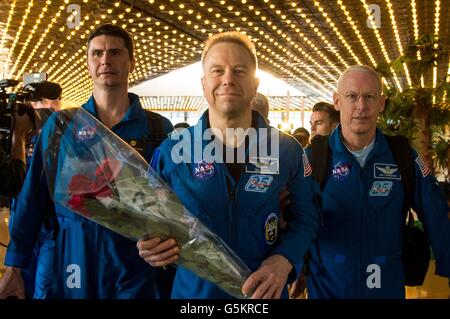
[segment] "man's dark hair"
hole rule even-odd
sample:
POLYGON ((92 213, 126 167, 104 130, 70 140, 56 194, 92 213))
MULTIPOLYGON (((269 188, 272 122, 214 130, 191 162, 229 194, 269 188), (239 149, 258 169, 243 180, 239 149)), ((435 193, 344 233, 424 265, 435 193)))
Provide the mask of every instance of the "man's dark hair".
POLYGON ((91 32, 87 40, 87 47, 89 50, 89 45, 92 39, 98 36, 105 35, 118 37, 123 39, 124 45, 127 49, 131 60, 134 56, 134 51, 133 40, 129 33, 124 29, 118 26, 110 24, 103 24, 98 27, 91 32))
POLYGON ((340 121, 340 112, 335 110, 333 105, 329 103, 323 102, 317 102, 313 107, 313 112, 324 112, 328 113, 329 116, 332 123, 339 123, 340 121))
POLYGON ((307 129, 303 127, 299 127, 294 131, 292 135, 298 140, 303 147, 307 147, 307 146, 309 143, 310 134, 308 130, 307 129))
POLYGON ((179 123, 178 123, 174 125, 174 129, 183 128, 188 128, 191 126, 187 123, 185 122, 181 122, 179 123))
POLYGON ((310 134, 309 132, 306 128, 302 127, 300 127, 296 129, 293 133, 293 135, 302 134, 307 135, 309 138, 310 134))

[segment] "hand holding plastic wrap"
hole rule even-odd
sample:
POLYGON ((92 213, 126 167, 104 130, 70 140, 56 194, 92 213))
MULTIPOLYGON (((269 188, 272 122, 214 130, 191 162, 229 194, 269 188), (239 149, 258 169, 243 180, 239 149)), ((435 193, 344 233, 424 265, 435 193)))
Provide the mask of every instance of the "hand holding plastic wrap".
POLYGON ((86 111, 80 108, 59 112, 55 121, 50 121, 48 129, 51 148, 44 152, 44 164, 51 194, 56 202, 119 234, 134 240, 158 237, 163 239, 174 238, 182 249, 177 264, 189 269, 201 277, 212 282, 229 294, 238 298, 243 298, 241 288, 250 271, 234 252, 216 235, 185 209, 171 189, 136 151, 86 111))

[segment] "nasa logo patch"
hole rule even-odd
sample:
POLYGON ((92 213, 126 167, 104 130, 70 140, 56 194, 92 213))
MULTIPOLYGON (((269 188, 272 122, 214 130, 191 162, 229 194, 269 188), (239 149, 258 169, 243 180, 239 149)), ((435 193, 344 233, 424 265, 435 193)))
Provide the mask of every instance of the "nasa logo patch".
POLYGON ((337 163, 333 166, 332 173, 333 178, 339 181, 345 180, 349 175, 350 173, 351 168, 351 164, 348 163, 343 161, 341 161, 337 163))
POLYGON ((214 165, 212 163, 208 163, 205 161, 199 161, 194 167, 192 173, 195 179, 200 180, 206 180, 210 178, 214 175, 215 171, 214 165))
POLYGON ((77 132, 77 134, 76 136, 77 140, 83 141, 86 140, 91 139, 95 136, 96 132, 96 127, 88 126, 83 126, 85 127, 81 127, 77 132))

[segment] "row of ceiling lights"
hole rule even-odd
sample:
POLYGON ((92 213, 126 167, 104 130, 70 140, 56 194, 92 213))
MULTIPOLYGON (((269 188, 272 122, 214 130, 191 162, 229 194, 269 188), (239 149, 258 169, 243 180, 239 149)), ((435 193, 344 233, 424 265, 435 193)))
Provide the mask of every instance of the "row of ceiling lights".
MULTIPOLYGON (((329 97, 333 88, 333 83, 337 78, 335 73, 339 74, 340 68, 331 62, 299 28, 273 3, 268 0, 263 1, 272 9, 283 22, 285 26, 290 26, 303 41, 318 55, 328 63, 333 73, 324 68, 319 61, 305 51, 287 34, 281 30, 265 16, 261 15, 261 11, 253 5, 247 6, 256 16, 260 16, 261 21, 265 21, 266 25, 291 44, 291 48, 287 48, 246 18, 242 17, 243 21, 258 34, 271 44, 268 48, 267 44, 259 45, 268 52, 266 54, 259 52, 259 57, 291 76, 294 80, 304 84, 308 83, 318 91, 320 98, 329 97), (279 53, 274 51, 270 47, 280 50, 289 57, 291 61, 300 63, 299 55, 308 59, 315 68, 307 68, 308 73, 296 66, 292 67, 293 72, 276 61, 284 59, 279 53), (319 69, 321 74, 315 69, 319 69)), ((168 56, 166 49, 165 56, 171 58, 171 62, 165 63, 161 60, 162 40, 165 48, 169 45, 167 34, 164 40, 158 39, 147 44, 158 48, 152 50, 156 54, 149 56, 147 45, 140 46, 140 41, 150 38, 143 28, 144 24, 140 22, 135 25, 141 29, 138 33, 136 27, 132 27, 131 31, 135 34, 137 57, 147 62, 139 64, 135 73, 129 79, 133 81, 147 77, 154 70, 168 69, 169 65, 180 64, 189 56, 193 57, 200 52, 197 41, 187 37, 187 41, 183 43, 183 33, 177 38, 177 30, 172 30, 173 34, 172 43, 182 43, 183 49, 178 47, 178 51, 183 51, 184 57, 175 59, 173 55, 168 56)), ((52 50, 48 49, 55 43, 51 43, 43 52, 40 57, 45 57, 47 52, 52 52, 41 69, 48 72, 56 71, 51 75, 62 83, 67 98, 86 98, 90 93, 91 85, 90 81, 84 81, 84 84, 75 86, 74 83, 80 83, 87 78, 87 71, 85 70, 72 77, 73 71, 80 68, 86 61, 85 47, 77 51, 62 64, 57 61, 53 61, 64 47, 64 42, 52 50), (53 65, 47 69, 48 64, 53 65)), ((50 22, 31 52, 15 78, 19 78, 44 41, 50 30, 61 16, 66 8, 61 4, 59 10, 50 22)), ((15 72, 39 24, 45 20, 45 13, 49 11, 48 7, 52 4, 52 0, 47 0, 43 9, 26 40, 10 73, 15 72)), ((357 63, 362 63, 345 40, 335 23, 329 18, 319 2, 315 1, 314 3, 333 30, 338 36, 357 63)), ((67 36, 67 41, 78 35, 84 39, 93 28, 108 16, 104 14, 81 33, 81 27, 88 23, 90 16, 85 16, 84 21, 67 36)), ((338 4, 352 27, 371 62, 376 66, 375 62, 356 25, 352 20, 342 1, 338 0, 338 4)), ((11 60, 11 55, 17 44, 29 14, 35 2, 30 1, 23 17, 7 58, 7 62, 11 60)), ((316 26, 305 15, 294 1, 290 4, 295 11, 311 28, 314 33, 326 43, 330 43, 316 26)), ((113 20, 112 23, 127 22, 131 24, 142 18, 142 13, 138 12, 135 17, 124 17, 131 12, 131 8, 127 7, 120 12, 116 12, 117 19, 113 20)), ((386 0, 400 55, 403 52, 396 25, 394 12, 390 1, 386 0)), ((1 41, 3 45, 15 8, 16 0, 11 5, 5 30, 1 41)), ((439 33, 440 0, 435 1, 435 34, 439 33)), ((415 1, 412 0, 414 33, 415 37, 419 34, 415 1)), ((386 49, 377 29, 373 29, 386 60, 390 62, 386 49)), ((233 11, 236 16, 242 15, 233 6, 227 5, 228 11, 233 11)), ((338 59, 345 67, 349 65, 339 54, 338 59)), ((121 3, 117 2, 113 5, 116 10, 121 9, 121 3)), ((177 19, 183 24, 185 18, 180 14, 177 19)), ((409 73, 405 64, 405 72, 410 86, 409 73)), ((400 89, 402 88, 394 72, 395 82, 400 89)), ((112 15, 114 11, 112 7, 107 10, 108 15, 112 15)), ((368 13, 366 1, 360 0, 368 13)), ((159 10, 166 10, 165 5, 158 5, 159 10)), ((66 58, 67 53, 58 57, 61 61, 66 58)), ((186 5, 180 2, 179 9, 185 9, 186 5)), ((196 14, 197 20, 203 19, 202 14, 196 14)), ((214 8, 207 8, 208 13, 213 13, 214 8)), ((195 10, 189 9, 187 14, 194 14, 195 10)), ((435 85, 437 72, 436 68, 433 84, 435 85)), ((200 2, 199 7, 205 7, 205 2, 200 2)), ((199 24, 194 24, 194 29, 200 29, 199 24)), ((221 18, 220 13, 216 13, 215 18, 221 18)), ((169 26, 163 25, 165 31, 169 30, 169 26)), ((210 20, 202 20, 206 24, 210 24, 210 20)), ((160 22, 156 21, 155 26, 161 26, 160 22)), ((234 23, 230 21, 230 27, 235 27, 234 23)), ((155 4, 155 1, 149 1, 149 5, 155 4)), ((226 5, 226 1, 221 1, 221 5, 226 5)), ((222 21, 226 23, 228 19, 224 17, 222 21)), ((214 23, 211 28, 218 29, 214 23)), ((190 19, 185 24, 191 25, 190 19)), ((168 14, 176 14, 173 10, 168 14)), ((248 1, 242 0, 243 5, 248 1)), ((85 4, 90 0, 83 0, 85 4)), ((64 0, 67 5, 69 0, 64 0)), ((202 32, 207 32, 203 27, 202 32)), ((150 21, 151 17, 145 20, 150 21)), ((219 28, 219 32, 223 30, 219 28)), ((254 41, 258 43, 262 41, 254 41)))

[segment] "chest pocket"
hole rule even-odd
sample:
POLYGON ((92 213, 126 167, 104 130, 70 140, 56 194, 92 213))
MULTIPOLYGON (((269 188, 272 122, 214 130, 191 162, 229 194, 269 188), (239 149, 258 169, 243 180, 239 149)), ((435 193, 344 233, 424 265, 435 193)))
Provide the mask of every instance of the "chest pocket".
MULTIPOLYGON (((185 207, 189 210, 189 212, 200 220, 205 225, 212 230, 214 219, 213 214, 209 209, 208 202, 205 203, 204 194, 200 192, 201 188, 195 185, 199 183, 206 183, 213 182, 208 180, 200 181, 195 180, 192 176, 191 168, 189 164, 183 164, 181 165, 177 165, 171 177, 170 183, 177 196, 185 207)), ((214 196, 214 185, 210 187, 205 187, 211 192, 211 196, 214 196)), ((215 201, 211 198, 205 198, 213 203, 215 201)))
POLYGON ((244 174, 240 177, 243 179, 238 199, 239 203, 239 213, 245 214, 246 221, 248 224, 248 229, 251 235, 252 240, 256 242, 258 247, 266 252, 274 248, 280 240, 280 223, 281 219, 280 210, 279 194, 281 190, 287 183, 287 179, 284 175, 256 174, 244 174))
POLYGON ((265 210, 254 215, 252 220, 249 221, 249 235, 247 240, 250 241, 249 245, 253 248, 251 254, 253 254, 256 259, 262 259, 276 247, 280 240, 280 215, 278 211, 277 212, 270 210, 265 210))
POLYGON ((261 194, 255 193, 250 195, 253 197, 259 196, 264 197, 264 201, 258 200, 251 200, 251 198, 244 199, 244 203, 247 205, 258 204, 255 209, 240 210, 240 213, 245 212, 249 230, 252 238, 262 250, 266 252, 276 246, 280 237, 280 221, 281 219, 279 202, 278 197, 278 191, 271 194, 261 194))
POLYGON ((374 179, 370 185, 368 185, 368 189, 366 189, 367 195, 368 210, 370 215, 377 220, 378 219, 386 214, 392 214, 393 211, 397 212, 401 211, 401 209, 403 202, 403 197, 404 191, 403 186, 400 180, 388 180, 374 179))

